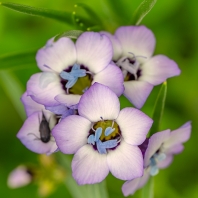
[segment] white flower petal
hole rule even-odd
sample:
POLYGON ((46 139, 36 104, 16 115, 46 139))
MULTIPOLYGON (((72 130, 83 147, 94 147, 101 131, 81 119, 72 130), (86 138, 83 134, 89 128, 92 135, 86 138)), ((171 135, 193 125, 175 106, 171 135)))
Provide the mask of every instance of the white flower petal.
POLYGON ((148 170, 147 172, 144 168, 144 175, 142 177, 134 179, 135 180, 127 181, 125 182, 122 187, 122 191, 125 197, 126 196, 133 195, 136 191, 144 186, 148 180, 150 176, 148 172, 148 170))
POLYGON ((73 160, 72 161, 72 169, 73 173, 72 175, 79 185, 90 184, 98 183, 105 179, 109 172, 109 167, 108 169, 106 154, 99 154, 98 151, 94 150, 92 146, 90 145, 85 145, 77 151, 77 152, 74 156, 73 160))
POLYGON ((112 44, 113 48, 113 50, 114 54, 112 59, 115 61, 116 61, 121 57, 122 53, 122 47, 119 41, 116 37, 116 36, 113 35, 107 32, 100 32, 103 34, 107 36, 110 40, 112 44))
POLYGON ((167 57, 163 55, 158 55, 151 58, 151 59, 144 64, 142 66, 142 74, 139 79, 140 80, 145 81, 151 84, 156 85, 160 84, 165 81, 169 78, 180 74, 180 70, 175 62, 167 57))
POLYGON ((46 106, 51 106, 60 104, 53 98, 56 96, 65 92, 62 88, 62 86, 60 82, 60 79, 58 75, 52 72, 41 72, 43 73, 38 73, 31 76, 31 77, 27 83, 27 95, 31 96, 32 99, 37 102, 46 106))
POLYGON ((149 83, 142 81, 134 81, 136 80, 132 81, 124 82, 125 91, 124 92, 124 96, 126 96, 131 102, 135 107, 140 109, 144 104, 146 101, 146 100, 151 92, 154 86, 149 83))
POLYGON ((63 70, 67 69, 68 67, 73 65, 76 61, 76 51, 74 43, 69 38, 63 37, 58 40, 59 41, 53 42, 52 42, 45 47, 40 49, 37 53, 36 57, 37 63, 39 67, 42 71, 54 71, 59 73, 63 70), (49 66, 51 69, 51 70, 48 68, 49 66), (44 66, 46 65, 47 67, 44 66))
POLYGON ((77 152, 77 150, 86 144, 90 129, 91 129, 91 122, 88 120, 80 116, 76 115, 72 115, 65 118, 53 128, 52 133, 61 152, 62 152, 66 154, 72 154, 76 152, 77 152))
POLYGON ((117 96, 119 96, 123 93, 124 89, 124 84, 123 86, 124 81, 122 72, 119 67, 115 66, 117 65, 109 64, 105 69, 95 75, 92 83, 95 84, 93 83, 97 82, 109 87, 117 96))
POLYGON ((127 143, 133 145, 140 145, 146 138, 146 136, 153 122, 154 121, 145 114, 139 110, 134 108, 125 108, 121 110, 119 115, 117 119, 116 120, 117 124, 118 124, 121 131, 122 136, 127 143))
POLYGON ((55 98, 55 100, 59 102, 61 104, 63 104, 67 106, 68 107, 70 107, 74 105, 78 104, 81 97, 81 95, 67 94, 69 95, 63 94, 59 94, 61 95, 57 95, 55 98))
MULTIPOLYGON (((42 119, 42 112, 35 112, 35 113, 28 117, 19 131, 17 135, 17 139, 18 137, 22 143, 30 150, 36 153, 42 154, 46 153, 50 153, 54 152, 57 148, 56 144, 53 140, 53 138, 51 138, 49 142, 45 143, 41 141, 40 136, 40 130, 39 132, 40 123, 42 119), (54 150, 52 152, 52 148, 53 146, 54 150)), ((47 117, 46 119, 48 119, 47 117)))
POLYGON ((119 113, 120 109, 120 105, 119 100, 115 93, 113 92, 107 87, 98 83, 94 83, 84 94, 81 98, 78 107, 79 116, 80 115, 88 119, 92 122, 96 122, 101 120, 101 116, 104 120, 112 120, 116 119, 119 113))
MULTIPOLYGON (((128 56, 130 51, 132 53, 133 53, 137 56, 139 55, 144 56, 148 58, 152 56, 155 46, 155 38, 151 30, 150 30, 144 26, 125 26, 118 28, 115 33, 116 38, 117 37, 121 44, 123 51, 123 56, 128 56)), ((142 58, 141 60, 144 61, 146 60, 142 58)))
POLYGON ((102 70, 109 64, 112 59, 113 53, 112 45, 108 37, 99 33, 90 32, 86 32, 82 34, 79 37, 76 42, 77 58, 77 62, 78 64, 82 64, 90 70, 91 72, 96 73, 100 72, 102 70))
POLYGON ((131 180, 135 178, 140 177, 143 175, 143 158, 142 154, 140 150, 137 146, 133 146, 128 144, 123 140, 122 140, 119 146, 114 150, 109 150, 107 157, 107 160, 110 171, 114 176, 122 180, 131 180))

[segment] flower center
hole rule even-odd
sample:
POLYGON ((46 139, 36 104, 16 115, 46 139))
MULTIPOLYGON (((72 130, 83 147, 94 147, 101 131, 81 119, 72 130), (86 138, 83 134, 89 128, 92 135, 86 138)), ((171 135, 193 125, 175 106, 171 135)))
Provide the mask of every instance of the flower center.
POLYGON ((123 73, 124 79, 124 81, 137 80, 138 80, 138 79, 141 75, 141 65, 139 61, 138 62, 137 57, 145 58, 147 57, 141 56, 135 56, 135 54, 134 54, 130 52, 129 51, 129 56, 127 57, 123 57, 119 59, 116 63, 117 66, 120 67, 123 73))
POLYGON ((93 148, 97 150, 101 154, 106 154, 109 149, 115 149, 119 144, 121 140, 121 133, 118 125, 115 121, 107 120, 103 120, 101 117, 102 121, 99 121, 93 125, 92 129, 90 131, 88 138, 88 144, 94 145, 93 146, 93 148))
POLYGON ((91 72, 83 66, 81 64, 81 66, 75 63, 74 65, 65 71, 63 71, 60 73, 61 81, 62 86, 63 84, 63 89, 65 90, 67 94, 71 93, 72 94, 78 94, 82 95, 91 85, 92 80, 92 76, 91 72))
POLYGON ((157 166, 157 162, 160 162, 166 159, 166 154, 161 152, 157 153, 155 153, 150 159, 150 175, 153 176, 157 175, 159 171, 159 168, 157 166))

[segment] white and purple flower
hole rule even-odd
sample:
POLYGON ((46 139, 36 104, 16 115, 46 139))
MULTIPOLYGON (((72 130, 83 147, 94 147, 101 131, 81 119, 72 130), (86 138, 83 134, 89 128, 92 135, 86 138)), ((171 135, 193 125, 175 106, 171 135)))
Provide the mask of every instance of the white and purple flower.
POLYGON ((79 115, 72 115, 65 118, 57 125, 53 128, 52 133, 61 152, 68 154, 75 154, 72 163, 73 176, 79 185, 90 184, 101 182, 108 175, 109 171, 116 177, 123 180, 130 180, 142 176, 143 172, 143 159, 141 151, 138 146, 146 139, 146 135, 150 128, 153 121, 146 115, 137 109, 133 108, 125 108, 120 111, 120 105, 119 100, 115 93, 111 91, 108 87, 97 83, 95 83, 84 93, 79 102, 78 107, 78 111, 79 115))
MULTIPOLYGON (((21 99, 24 105, 26 111, 27 117, 27 118, 22 127, 18 133, 17 136, 24 145, 30 150, 37 153, 44 154, 42 153, 50 154, 56 151, 58 148, 53 137, 52 138, 51 132, 52 128, 56 125, 59 119, 55 114, 45 109, 43 105, 39 104, 32 100, 30 96, 28 96, 26 92, 22 95, 21 99)), ((61 109, 62 113, 64 109, 65 110, 68 110, 63 107, 61 109)))
POLYGON ((47 42, 46 46, 38 51, 36 58, 38 66, 43 72, 35 74, 31 77, 27 84, 27 94, 35 101, 46 106, 54 106, 59 105, 59 101, 64 100, 64 104, 75 105, 79 102, 80 97, 94 82, 98 82, 107 86, 119 96, 123 93, 124 89, 123 82, 123 76, 121 70, 111 63, 113 52, 111 41, 103 34, 91 32, 85 32, 79 36, 75 44, 71 39, 64 37, 55 42, 51 39, 47 42))
POLYGON ((147 98, 155 85, 158 85, 165 81, 167 78, 175 76, 180 74, 180 70, 175 62, 167 57, 163 55, 158 55, 151 57, 154 51, 155 45, 155 38, 151 30, 150 30, 144 26, 125 26, 117 28, 114 36, 106 32, 102 32, 109 37, 112 42, 114 53, 113 60, 116 65, 121 68, 124 76, 124 84, 125 88, 124 95, 133 103, 135 107, 140 108, 143 106, 147 98))
POLYGON ((148 181, 149 177, 158 174, 159 170, 160 169, 165 168, 170 165, 172 161, 175 154, 178 154, 183 151, 184 148, 182 144, 187 141, 190 137, 191 131, 191 124, 189 121, 182 126, 174 131, 170 132, 170 130, 167 130, 153 134, 148 141, 148 138, 140 147, 143 153, 144 157, 144 174, 142 177, 129 181, 125 182, 122 187, 123 194, 126 196, 133 194, 139 189, 143 187, 146 183, 148 181))

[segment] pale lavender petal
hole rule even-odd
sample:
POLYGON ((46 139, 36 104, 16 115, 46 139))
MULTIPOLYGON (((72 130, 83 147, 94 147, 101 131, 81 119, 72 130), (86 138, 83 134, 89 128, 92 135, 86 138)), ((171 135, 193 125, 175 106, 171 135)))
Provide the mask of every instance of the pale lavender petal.
POLYGON ((27 95, 31 96, 32 99, 37 102, 46 106, 51 106, 60 104, 53 98, 56 96, 66 92, 62 89, 62 85, 61 85, 59 76, 54 73, 50 72, 41 72, 43 73, 38 73, 31 76, 31 77, 27 83, 27 95))
POLYGON ((145 153, 144 160, 144 167, 145 167, 149 166, 150 162, 150 158, 155 154, 157 150, 159 150, 162 145, 164 142, 164 141, 168 139, 170 135, 170 130, 163 130, 165 131, 158 132, 154 134, 150 137, 147 149, 145 153))
POLYGON ((97 82, 104 85, 109 87, 117 96, 120 96, 124 91, 124 84, 123 86, 124 80, 122 72, 119 67, 116 66, 112 64, 109 64, 105 69, 95 75, 93 81, 92 85, 93 84, 96 82, 97 82))
POLYGON ((186 123, 182 126, 179 128, 175 130, 170 133, 170 138, 166 141, 165 141, 164 145, 163 145, 165 149, 168 149, 178 144, 184 143, 184 142, 188 141, 189 137, 190 139, 191 129, 191 122, 188 122, 186 123))
POLYGON ((94 150, 92 146, 90 145, 86 145, 84 146, 78 150, 74 157, 72 161, 72 175, 79 185, 90 184, 98 183, 105 179, 109 172, 109 169, 107 163, 107 159, 106 154, 99 154, 98 151, 94 150))
POLYGON ((144 170, 144 175, 142 177, 134 179, 130 181, 126 181, 123 185, 122 187, 122 191, 125 197, 126 196, 133 195, 136 191, 144 186, 148 180, 150 176, 149 175, 148 171, 144 170))
POLYGON ((97 73, 103 70, 110 62, 112 60, 113 52, 111 41, 108 38, 108 37, 99 33, 90 32, 86 32, 82 34, 81 34, 76 43, 77 57, 77 62, 78 64, 82 64, 89 69, 92 73, 97 73))
POLYGON ((172 163, 173 159, 173 155, 167 155, 165 160, 161 161, 157 163, 158 168, 162 169, 166 168, 172 163))
POLYGON ((21 165, 16 168, 9 174, 7 183, 10 188, 18 188, 24 186, 28 184, 32 181, 32 177, 28 172, 27 168, 26 167, 21 165))
POLYGON ((60 115, 65 114, 68 110, 68 108, 66 106, 62 105, 58 105, 54 106, 48 106, 44 107, 47 109, 45 110, 48 110, 54 113, 55 114, 60 115))
POLYGON ((147 82, 151 84, 156 85, 160 84, 165 81, 169 78, 175 76, 179 75, 181 71, 180 70, 175 62, 167 57, 163 55, 158 55, 151 58, 151 59, 144 64, 142 66, 142 74, 139 79, 147 82))
POLYGON ((107 157, 107 160, 110 172, 116 177, 122 180, 131 180, 135 178, 140 177, 143 175, 143 159, 142 154, 140 150, 137 146, 133 146, 128 144, 123 140, 122 140, 119 146, 114 150, 109 150, 107 157))
POLYGON ((72 154, 76 152, 77 152, 77 150, 86 144, 90 129, 91 129, 91 122, 88 120, 84 118, 77 115, 72 115, 65 118, 57 125, 53 128, 52 133, 61 152, 65 153, 66 154, 72 154))
POLYGON ((114 54, 112 59, 115 61, 116 61, 121 57, 122 53, 122 47, 119 41, 116 37, 116 36, 113 35, 107 32, 103 32, 103 30, 101 33, 107 36, 110 40, 112 44, 113 48, 113 53, 114 51, 113 55, 114 54))
MULTIPOLYGON (((144 26, 125 26, 118 28, 115 33, 116 38, 117 37, 121 44, 123 51, 123 55, 127 57, 129 52, 133 53, 137 56, 138 55, 144 56, 148 58, 153 54, 155 46, 155 38, 151 30, 150 30, 144 26)), ((143 61, 144 61, 144 59, 140 59, 143 61)))
POLYGON ((146 136, 152 125, 153 121, 151 118, 150 118, 145 114, 139 110, 134 108, 129 108, 129 107, 121 110, 119 115, 117 119, 116 120, 117 124, 118 124, 121 131, 122 136, 127 143, 133 145, 140 145, 146 138, 146 136))
POLYGON ((120 109, 120 105, 118 97, 107 87, 98 83, 96 83, 90 87, 84 94, 81 98, 78 107, 79 116, 80 115, 88 119, 92 122, 96 122, 102 119, 107 120, 112 120, 116 119, 119 113, 120 109))
POLYGON ((26 113, 27 116, 29 116, 35 112, 41 111, 45 111, 45 109, 44 105, 42 105, 38 103, 33 100, 32 99, 31 97, 27 95, 27 92, 26 92, 22 95, 21 100, 24 106, 26 113))
POLYGON ((55 100, 59 102, 61 104, 63 104, 67 106, 68 107, 70 107, 74 105, 78 104, 81 97, 81 95, 77 95, 71 94, 68 95, 64 94, 59 94, 61 95, 57 95, 55 98, 55 100))
POLYGON ((125 89, 124 93, 123 93, 125 97, 129 99, 134 106, 139 109, 143 106, 146 101, 146 100, 151 92, 154 86, 149 83, 142 81, 134 81, 136 80, 132 81, 124 82, 124 85, 125 89))
POLYGON ((74 43, 69 38, 63 37, 58 40, 58 41, 51 43, 52 44, 47 46, 43 48, 42 48, 37 52, 36 59, 37 63, 39 67, 42 71, 54 71, 59 73, 64 70, 73 65, 76 61, 76 51, 74 43))
POLYGON ((184 146, 181 144, 177 144, 179 145, 175 145, 170 148, 166 150, 166 153, 171 154, 177 154, 181 153, 184 149, 184 146))
POLYGON ((42 154, 52 152, 52 147, 54 148, 54 152, 57 148, 55 141, 54 142, 52 137, 49 142, 45 143, 41 141, 40 136, 39 128, 41 120, 42 120, 42 112, 36 112, 27 118, 17 135, 17 139, 18 137, 22 143, 30 150, 36 153, 42 154))

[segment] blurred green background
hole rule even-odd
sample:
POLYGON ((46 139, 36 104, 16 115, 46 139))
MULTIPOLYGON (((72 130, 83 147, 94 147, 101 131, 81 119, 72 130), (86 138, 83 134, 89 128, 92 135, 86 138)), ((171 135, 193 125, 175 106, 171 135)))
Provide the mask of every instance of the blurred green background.
MULTIPOLYGON (((164 198, 179 198, 183 197, 198 198, 198 156, 197 152, 198 130, 198 35, 198 14, 197 10, 198 2, 195 0, 188 1, 180 0, 169 1, 165 0, 159 0, 152 10, 143 20, 141 24, 145 25, 153 31, 157 39, 155 54, 164 54, 177 62, 182 72, 180 76, 172 78, 168 80, 168 91, 165 109, 161 129, 175 129, 181 126, 187 121, 192 120, 192 132, 191 139, 185 145, 185 149, 182 154, 175 156, 174 160, 170 167, 161 171, 155 178, 155 197, 164 198)), ((0 150, 0 191, 1 197, 26 197, 33 198, 38 197, 37 192, 37 186, 32 184, 22 188, 12 190, 7 187, 7 177, 10 171, 20 164, 29 162, 33 163, 37 163, 37 154, 33 153, 25 148, 16 137, 16 134, 24 122, 16 110, 16 107, 20 108, 17 102, 13 106, 13 101, 20 101, 18 96, 9 98, 4 86, 9 83, 9 88, 13 94, 15 96, 15 90, 12 90, 12 83, 1 76, 0 83, 0 150)), ((61 32, 74 29, 74 27, 54 20, 21 14, 0 6, 0 55, 39 49, 45 44, 48 39, 61 32)), ((83 0, 79 1, 67 0, 36 0, 32 1, 28 0, 12 0, 12 2, 33 6, 42 7, 71 12, 74 12, 74 4, 77 2, 82 2, 88 5, 98 14, 102 21, 105 21, 109 31, 114 32, 116 28, 122 25, 129 25, 134 11, 142 0, 83 0), (122 5, 117 6, 117 2, 121 2, 122 5)), ((27 81, 32 74, 38 71, 36 63, 33 59, 31 63, 24 64, 24 69, 15 69, 11 71, 23 85, 22 90, 25 91, 25 86, 27 81)), ((110 198, 118 198, 123 197, 121 190, 123 182, 109 175, 107 179, 107 186, 110 198)), ((160 87, 156 86, 142 110, 151 116, 153 106, 160 87)), ((63 184, 56 188, 58 189, 48 197, 56 197, 60 198, 71 197, 68 191, 63 184)), ((133 197, 137 198, 141 196, 139 191, 133 197)))

